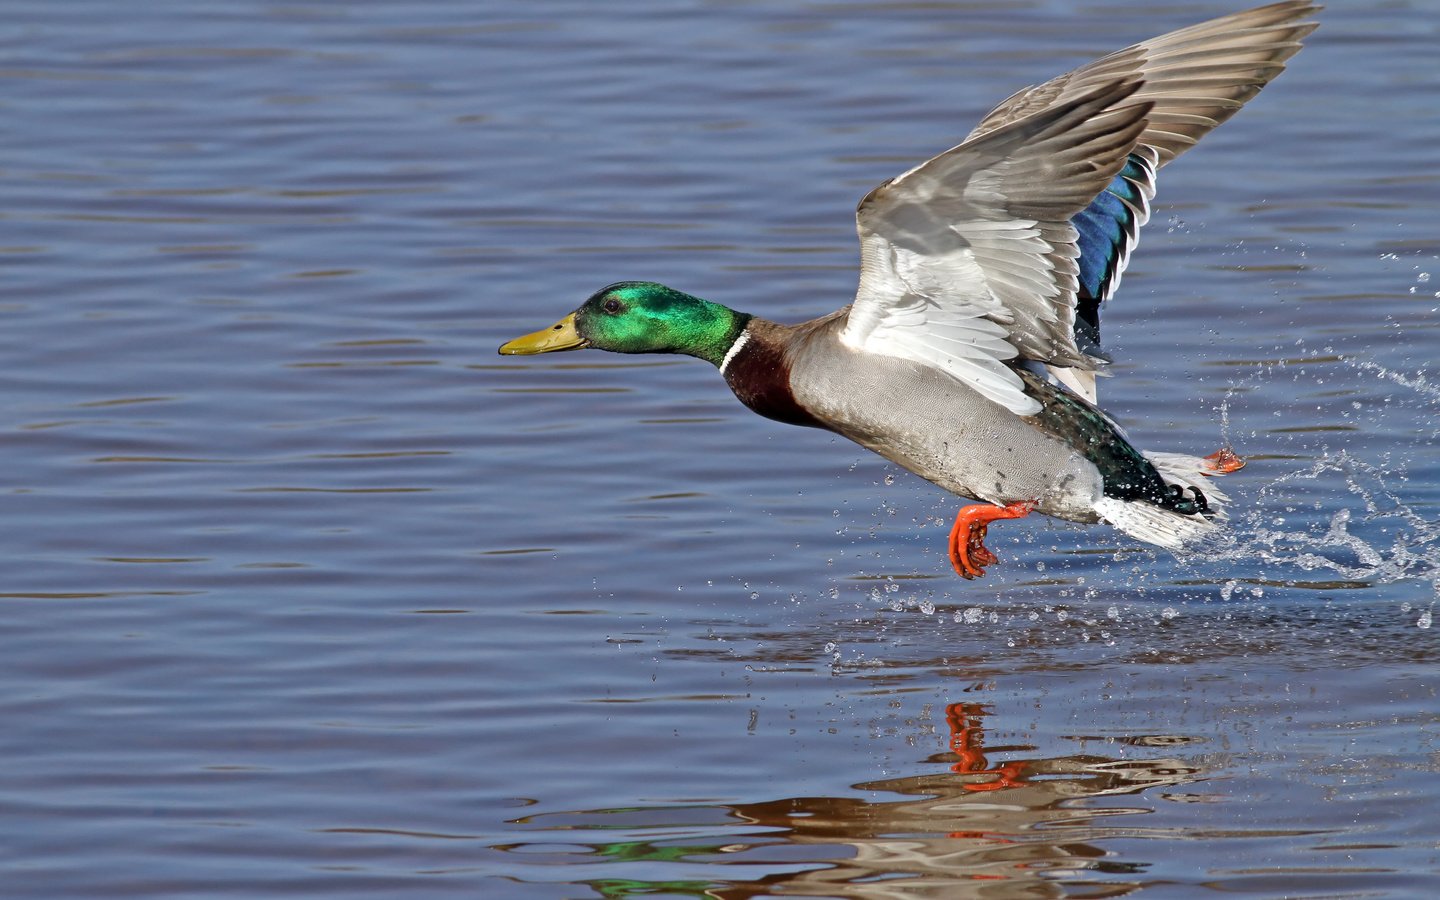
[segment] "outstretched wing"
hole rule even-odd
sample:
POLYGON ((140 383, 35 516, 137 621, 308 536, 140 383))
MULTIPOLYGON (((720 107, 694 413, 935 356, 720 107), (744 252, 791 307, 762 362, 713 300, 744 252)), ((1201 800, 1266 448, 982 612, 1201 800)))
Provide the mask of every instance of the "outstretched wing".
POLYGON ((1315 23, 1300 21, 1318 8, 1306 0, 1289 0, 1195 25, 1127 48, 1011 97, 986 116, 964 143, 870 192, 856 212, 862 251, 861 283, 841 340, 870 352, 906 357, 943 369, 1019 415, 1037 410, 1005 361, 1018 357, 1046 364, 1060 378, 1093 400, 1094 371, 1105 363, 1098 350, 1098 307, 1116 288, 1154 197, 1155 172, 1235 112, 1281 71, 1315 23))
MULTIPOLYGON (((1088 354, 1099 355, 1099 306, 1114 293, 1149 214, 1157 171, 1231 116, 1284 69, 1284 63, 1301 49, 1301 40, 1317 26, 1304 20, 1319 9, 1307 0, 1289 0, 1204 22, 1121 50, 1037 86, 1020 91, 989 112, 970 135, 970 140, 1118 77, 1139 77, 1144 82, 1134 97, 1154 104, 1145 128, 1127 165, 1090 205, 1071 221, 1078 233, 1080 275, 1077 302, 1077 344, 1088 354)), ((1050 372, 1090 401, 1096 400, 1094 370, 1052 364, 1050 372)))
POLYGON ((1100 364, 1077 348, 1074 335, 1079 250, 1071 218, 1086 208, 1123 168, 1145 126, 1150 104, 1133 100, 1141 81, 1130 77, 1106 83, 968 141, 876 188, 858 205, 857 218, 862 254, 860 285, 841 338, 847 345, 871 352, 913 359, 949 372, 989 398, 1024 416, 1038 411, 1038 404, 1023 393, 1020 380, 1003 361, 1017 357, 1086 368, 1100 364))

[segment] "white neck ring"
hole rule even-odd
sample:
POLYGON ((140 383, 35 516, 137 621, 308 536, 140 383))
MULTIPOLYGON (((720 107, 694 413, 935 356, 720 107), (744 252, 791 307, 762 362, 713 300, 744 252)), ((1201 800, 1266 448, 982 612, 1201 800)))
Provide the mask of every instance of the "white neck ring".
POLYGON ((742 331, 727 352, 718 369, 723 376, 728 366, 739 352, 746 344, 750 337, 747 325, 742 331))

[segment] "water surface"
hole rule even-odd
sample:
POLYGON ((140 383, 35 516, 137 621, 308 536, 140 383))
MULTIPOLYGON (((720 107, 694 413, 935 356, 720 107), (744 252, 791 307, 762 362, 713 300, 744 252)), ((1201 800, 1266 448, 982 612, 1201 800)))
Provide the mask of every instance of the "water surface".
POLYGON ((1175 558, 1108 530, 1027 518, 991 531, 1001 564, 971 584, 951 574, 942 546, 957 500, 839 439, 758 419, 739 407, 710 368, 690 360, 578 354, 502 360, 498 343, 553 321, 605 282, 650 278, 783 321, 819 315, 846 302, 855 282, 854 202, 874 184, 957 142, 995 101, 1108 50, 1234 8, 1226 4, 450 3, 10 3, 0 170, 0 327, 6 384, 0 447, 6 481, 0 758, 7 897, 1105 897, 1422 897, 1437 876, 1437 595, 1440 591, 1440 232, 1433 5, 1335 6, 1287 74, 1162 178, 1159 207, 1105 323, 1116 376, 1101 383, 1103 400, 1143 447, 1205 453, 1229 441, 1251 464, 1226 482, 1236 509, 1234 542, 1214 558, 1175 558))

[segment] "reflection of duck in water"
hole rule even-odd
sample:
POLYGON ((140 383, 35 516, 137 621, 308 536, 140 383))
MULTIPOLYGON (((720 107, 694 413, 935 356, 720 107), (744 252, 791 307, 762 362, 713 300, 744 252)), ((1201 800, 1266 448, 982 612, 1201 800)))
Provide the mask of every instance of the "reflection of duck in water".
MULTIPOLYGON (((902 795, 908 799, 884 802, 853 797, 805 797, 723 806, 598 811, 526 818, 519 823, 564 830, 566 845, 584 844, 584 835, 604 830, 605 841, 589 844, 588 857, 620 866, 616 874, 656 873, 656 866, 689 867, 700 879, 655 880, 623 877, 590 881, 602 896, 616 898, 664 894, 734 900, 758 896, 807 896, 899 900, 1068 896, 1081 883, 1090 897, 1118 897, 1139 887, 1104 877, 1134 873, 1136 866, 1111 859, 1095 842, 1110 832, 1092 822, 1097 818, 1153 811, 1147 806, 1091 808, 1075 806, 1076 800, 1111 795, 1138 795, 1151 788, 1184 784, 1199 778, 1199 769, 1178 759, 1119 760, 1091 754, 1037 759, 1016 758, 992 764, 991 757, 1034 749, 1024 745, 985 748, 985 726, 989 711, 978 703, 957 703, 946 707, 951 751, 930 758, 950 771, 857 784, 854 789, 902 795)), ((1189 743, 1187 737, 1129 738, 1128 744, 1189 743)), ((511 844, 499 849, 535 851, 544 845, 511 844)))
MULTIPOLYGON (((1092 797, 1115 793, 1133 793, 1158 785, 1183 783, 1196 773, 1195 768, 1182 764, 1176 769, 1167 768, 1165 760, 1119 761, 1097 756, 1074 756, 1048 760, 1022 760, 990 765, 988 756, 998 752, 1030 750, 1023 745, 987 749, 983 747, 983 719, 988 713, 980 703, 957 703, 946 706, 946 717, 951 735, 950 748, 959 760, 950 768, 956 773, 975 776, 991 776, 989 780, 967 782, 963 790, 977 793, 1022 788, 1036 778, 1060 775, 1076 775, 1083 783, 1077 796, 1092 797), (1108 778, 1115 779, 1112 785, 1101 784, 1108 778)), ((1147 736, 1125 742, 1150 746, 1175 746, 1190 743, 1192 739, 1174 736, 1147 736)), ((1064 790, 1065 782, 1055 782, 1064 790)))
MULTIPOLYGON (((896 802, 874 802, 852 798, 801 798, 733 807, 735 814, 755 824, 787 828, 786 841, 795 844, 847 844, 854 848, 853 858, 833 860, 824 868, 766 878, 767 889, 778 895, 871 898, 984 898, 1069 896, 1066 885, 1087 884, 1086 897, 1120 896, 1138 888, 1135 884, 1087 881, 1087 872, 1118 874, 1134 870, 1126 864, 1102 861, 1108 854, 1091 842, 1105 833, 1091 823, 1095 818, 1152 812, 1152 806, 1088 808, 1073 805, 1079 799, 1116 795, 1137 795, 1152 788, 1184 784, 1198 778, 1201 770, 1179 759, 1121 760, 1090 754, 991 763, 992 756, 1034 749, 1024 745, 985 748, 984 718, 990 713, 978 703, 956 703, 945 708, 951 751, 930 761, 951 762, 951 771, 858 784, 857 789, 920 797, 896 802)), ((716 898, 752 896, 743 890, 714 892, 716 898)), ((1189 742, 1183 738, 1167 738, 1165 743, 1189 742)))
POLYGON ((763 417, 835 431, 957 495, 980 501, 959 511, 948 545, 954 570, 969 579, 997 560, 982 543, 990 522, 1037 512, 1081 523, 1107 522, 1140 540, 1175 550, 1214 534, 1223 496, 1202 477, 1235 471, 1242 462, 1226 450, 1206 458, 1141 452, 1095 404, 1095 374, 1107 363, 1099 343, 1099 306, 1114 291, 1149 213, 1158 171, 1231 116, 1279 73, 1313 27, 1308 0, 1289 0, 1196 25, 1122 50, 1011 97, 986 116, 962 144, 874 188, 858 205, 861 269, 854 304, 798 326, 777 324, 652 282, 628 281, 605 287, 557 324, 502 345, 502 355, 534 354, 590 347, 624 353, 681 353, 714 363, 740 401, 763 417))

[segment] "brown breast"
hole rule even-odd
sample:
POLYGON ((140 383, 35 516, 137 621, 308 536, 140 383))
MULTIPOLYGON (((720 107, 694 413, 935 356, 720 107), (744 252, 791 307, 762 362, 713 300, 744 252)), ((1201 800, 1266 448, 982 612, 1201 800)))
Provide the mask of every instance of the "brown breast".
POLYGON ((785 327, 755 319, 742 337, 744 344, 735 350, 723 370, 726 381, 741 402, 759 415, 788 424, 822 428, 827 427, 798 404, 790 385, 790 368, 780 336, 777 332, 785 327))

